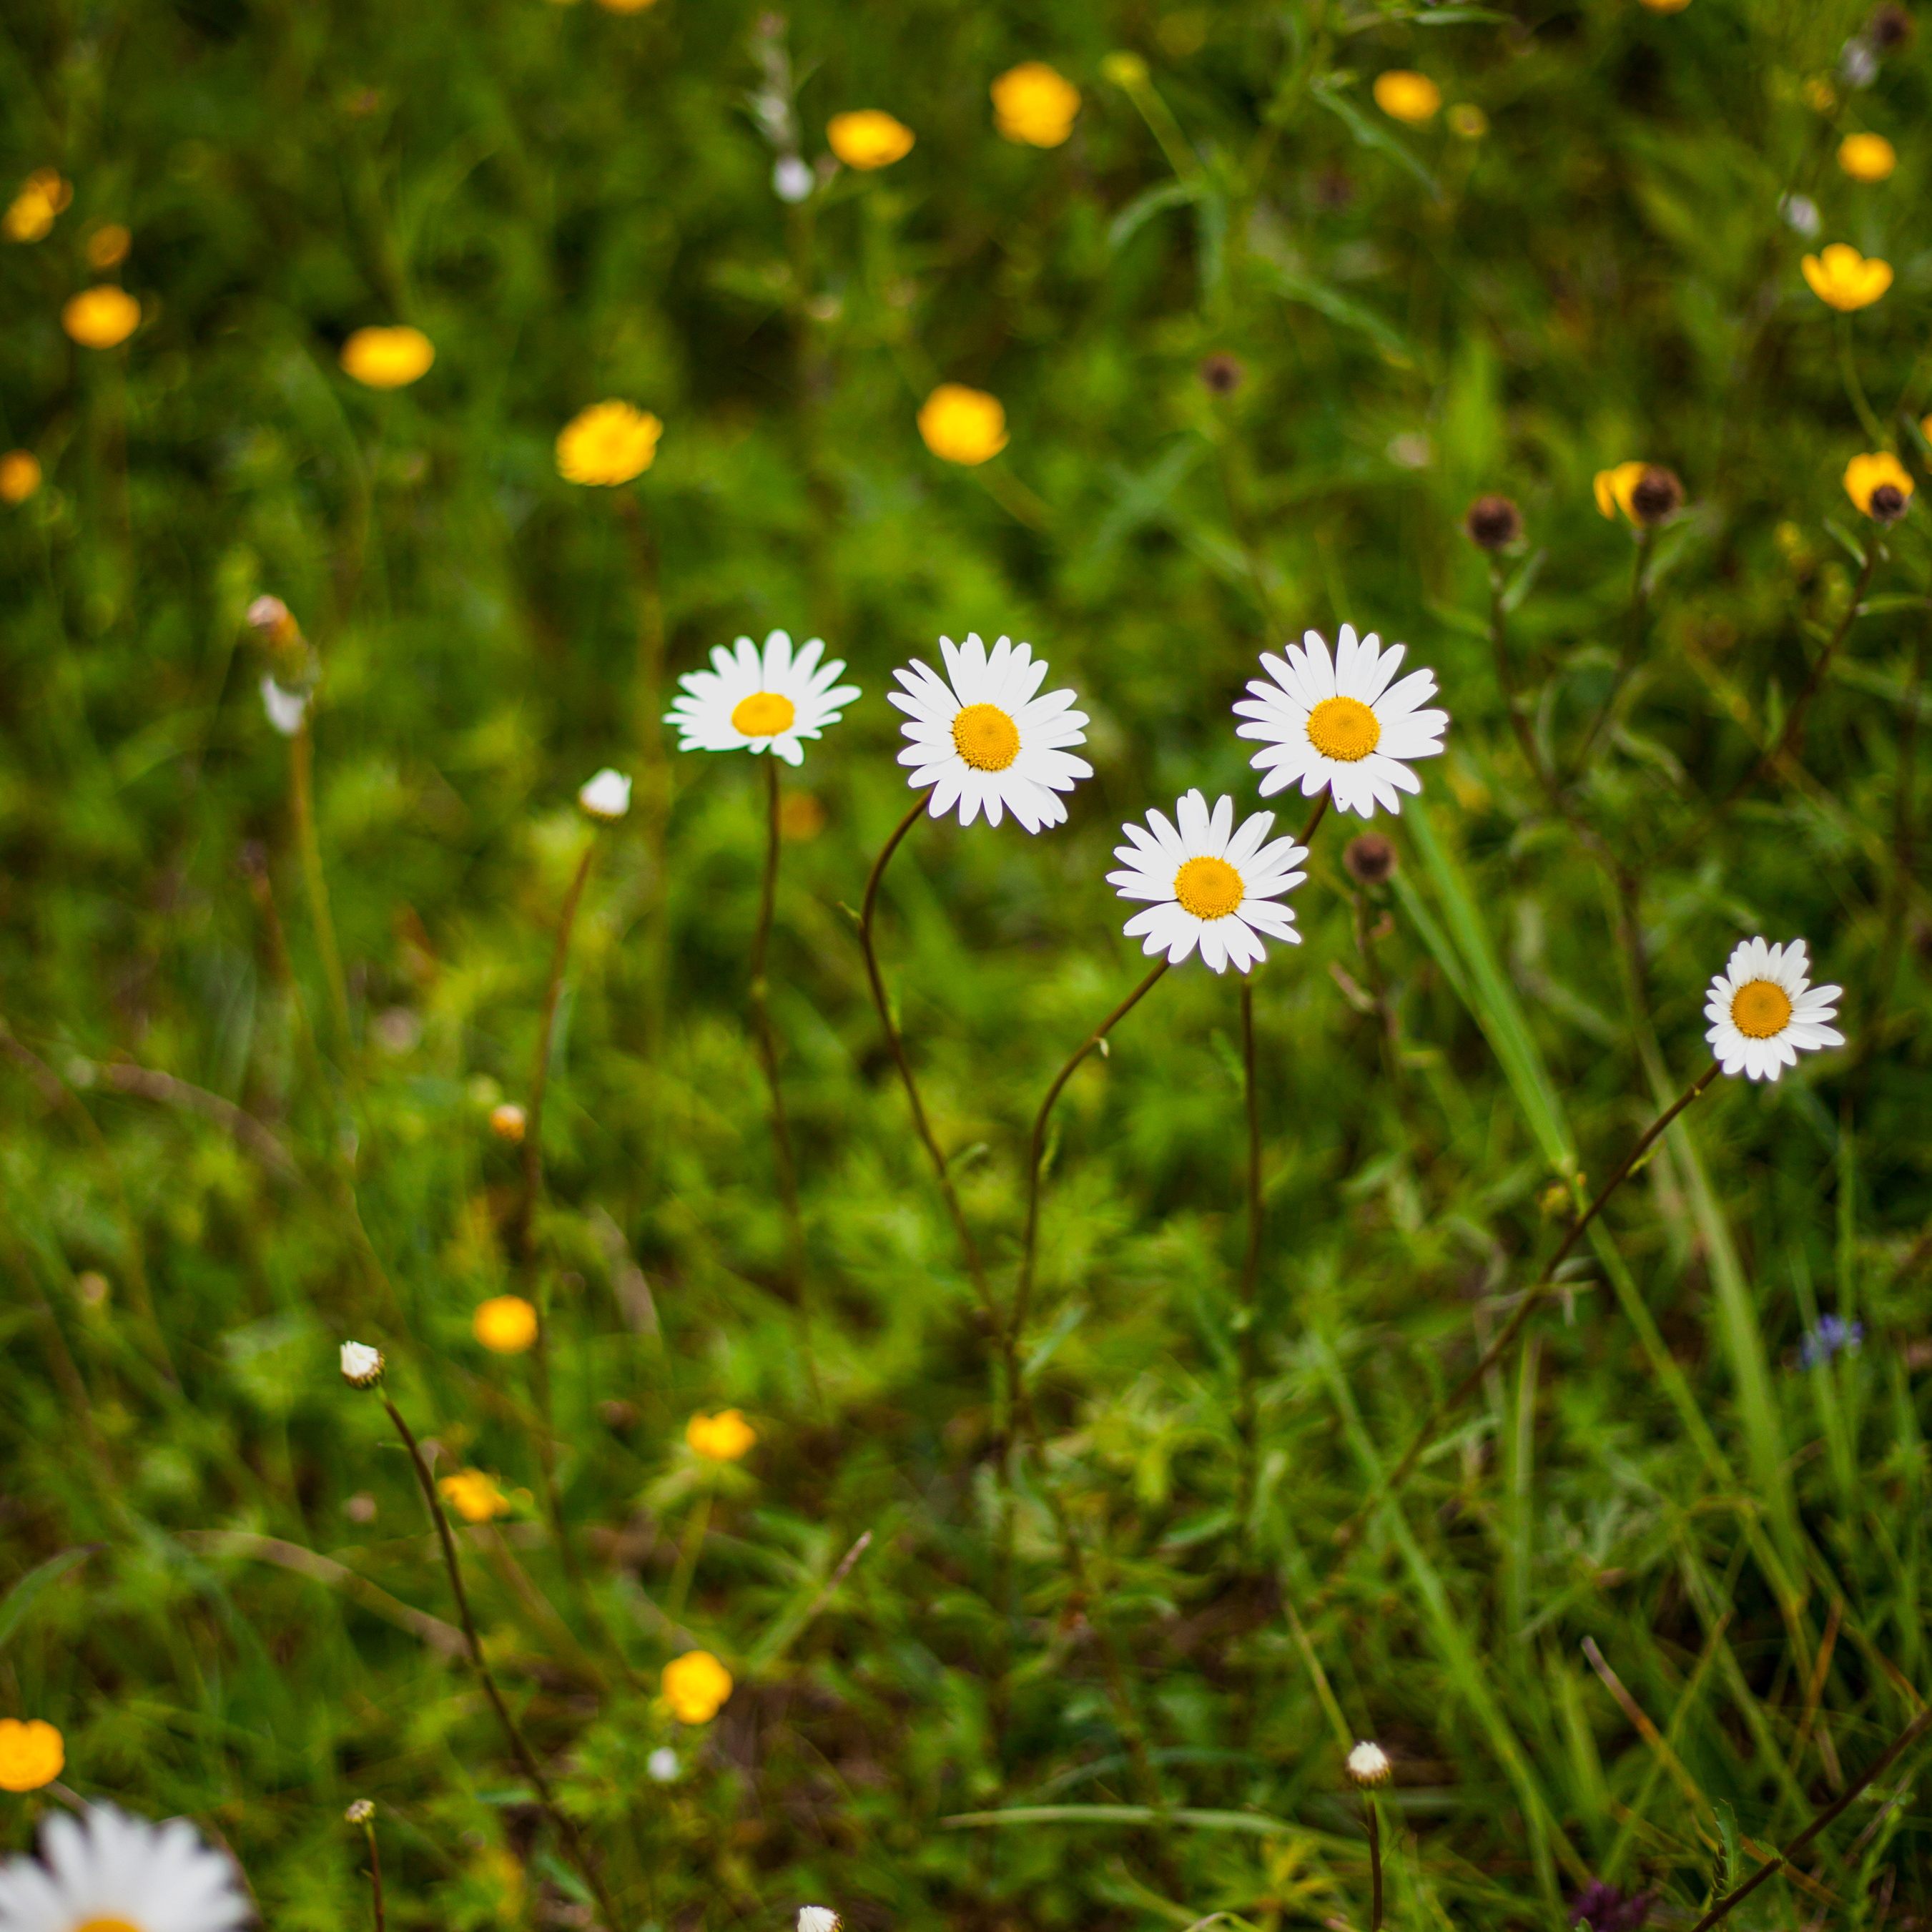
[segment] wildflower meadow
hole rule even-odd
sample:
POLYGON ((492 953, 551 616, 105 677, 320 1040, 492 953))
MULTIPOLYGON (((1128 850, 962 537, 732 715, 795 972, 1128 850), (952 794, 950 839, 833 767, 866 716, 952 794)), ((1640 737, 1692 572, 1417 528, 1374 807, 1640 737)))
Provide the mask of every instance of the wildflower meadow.
POLYGON ((1931 639, 1932 38, 1894 0, 899 0, 34 1, 0 25, 0 1932, 782 1931, 1402 1932, 1903 1932, 1932 1926, 1932 1076, 1931 639))

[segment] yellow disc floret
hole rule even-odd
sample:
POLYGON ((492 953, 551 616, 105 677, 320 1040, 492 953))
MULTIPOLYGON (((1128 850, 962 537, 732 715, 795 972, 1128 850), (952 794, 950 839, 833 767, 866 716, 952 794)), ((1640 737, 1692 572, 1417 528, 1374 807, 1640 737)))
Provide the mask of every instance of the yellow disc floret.
POLYGON ((1773 981, 1758 979, 1738 988, 1732 1001, 1732 1019, 1739 1032, 1751 1039, 1767 1039, 1780 1034, 1792 1018, 1792 1003, 1783 988, 1773 981))
POLYGON ((1375 751, 1380 738, 1380 725, 1371 707, 1352 698, 1339 695, 1323 700, 1311 712, 1306 728, 1310 742, 1318 752, 1330 758, 1350 763, 1358 761, 1375 751))
POLYGON ((76 1928, 76 1932, 142 1932, 142 1929, 128 1921, 119 1918, 96 1918, 85 1922, 76 1928))
POLYGON ((1243 902, 1246 892, 1240 874, 1232 866, 1220 858, 1202 856, 1186 860, 1176 874, 1174 885, 1176 899, 1186 911, 1204 921, 1217 920, 1233 913, 1243 902))
POLYGON ((792 700, 780 694, 760 691, 748 696, 735 706, 731 714, 732 726, 746 738, 770 738, 787 730, 793 724, 796 713, 792 700))
POLYGON ((1012 718, 996 705, 982 703, 965 706, 956 716, 952 728, 954 745, 962 760, 974 770, 986 772, 1004 771, 1013 765, 1020 749, 1019 734, 1012 718))

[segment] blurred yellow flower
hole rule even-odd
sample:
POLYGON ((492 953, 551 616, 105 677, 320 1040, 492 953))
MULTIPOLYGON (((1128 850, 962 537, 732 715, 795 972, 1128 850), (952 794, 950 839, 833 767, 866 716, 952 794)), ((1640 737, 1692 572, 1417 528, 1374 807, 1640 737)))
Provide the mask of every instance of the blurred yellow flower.
POLYGON ((1805 255, 1801 266, 1805 280, 1814 293, 1829 305, 1844 312, 1858 310, 1878 300, 1892 285, 1894 273, 1890 264, 1877 257, 1863 258, 1855 248, 1842 242, 1827 245, 1819 255, 1805 255))
POLYGON ((1442 94, 1438 85, 1424 74, 1406 70, 1388 70, 1376 77, 1372 91, 1377 105, 1388 116, 1410 124, 1421 124, 1430 120, 1442 106, 1442 94))
POLYGON ((1040 62, 1025 62, 1007 70, 993 82, 990 88, 998 131, 1008 140, 1046 148, 1059 146, 1067 140, 1082 103, 1078 91, 1051 66, 1040 62))
POLYGON ((538 1324, 536 1310, 531 1303, 520 1296, 508 1294, 488 1298, 477 1306, 472 1318, 472 1331, 476 1339, 492 1352, 506 1355, 527 1352, 537 1340, 538 1324))
POLYGON ((27 243, 41 240, 50 230, 57 214, 68 206, 71 199, 71 187, 53 170, 39 170, 31 174, 0 220, 0 230, 12 242, 27 243))
POLYGON ((694 1414, 688 1420, 685 1436, 688 1446, 700 1456, 716 1462, 734 1462, 742 1457, 757 1442, 757 1434, 736 1408, 729 1408, 713 1414, 694 1414))
POLYGON ((1596 503, 1603 517, 1613 519, 1619 508, 1634 522, 1636 520, 1632 502, 1632 493, 1648 466, 1644 460, 1637 460, 1624 462, 1597 473, 1592 482, 1596 503))
POLYGON ((1887 524, 1903 515, 1916 489, 1912 478, 1895 456, 1887 452, 1858 454, 1849 462, 1843 479, 1846 492, 1862 513, 1887 524))
POLYGON ((511 1506, 493 1477, 472 1467, 440 1479, 438 1487, 440 1496, 466 1522, 482 1525, 508 1511, 511 1506))
POLYGON ((516 1103, 505 1102, 494 1106, 488 1118, 490 1130, 498 1137, 513 1144, 520 1144, 524 1137, 527 1125, 525 1109, 516 1103))
POLYGON ((664 425, 656 416, 614 399, 587 406, 566 424, 556 440, 556 461, 560 474, 566 480, 578 484, 616 486, 632 480, 652 466, 664 425))
POLYGON ((1490 125, 1488 117, 1480 108, 1472 104, 1462 103, 1453 106, 1448 112, 1448 123, 1453 132, 1462 139, 1472 140, 1480 139, 1488 133, 1490 125))
POLYGON ((1136 53, 1124 50, 1109 53, 1102 60, 1101 70, 1105 78, 1114 84, 1130 91, 1148 82, 1148 69, 1145 60, 1136 53))
POLYGON ((1849 134, 1839 147, 1838 158, 1841 170, 1856 181, 1868 183, 1882 181, 1892 175, 1896 166, 1896 152, 1892 143, 1883 136, 1868 132, 1849 134))
POLYGON ((903 158, 914 147, 915 137, 912 131, 888 112, 878 110, 861 110, 836 115, 827 125, 827 140, 836 156, 847 165, 860 170, 871 170, 887 166, 903 158))
POLYGON ((93 231, 86 242, 86 254, 90 266, 98 271, 107 271, 117 266, 127 257, 131 247, 131 232, 124 225, 109 223, 93 231))
POLYGON ((683 1723, 695 1725, 707 1722, 730 1696, 734 1684, 730 1675, 712 1654, 702 1650, 694 1650, 676 1658, 664 1667, 662 1678, 662 1693, 676 1717, 683 1723))
POLYGON ((339 358, 341 368, 353 379, 371 388, 388 389, 412 384, 427 372, 434 361, 436 351, 429 338, 420 331, 406 326, 364 327, 352 332, 342 346, 339 358))
POLYGON ((58 1776, 64 1766, 64 1740, 58 1728, 39 1718, 22 1721, 10 1718, 0 1720, 0 1789, 12 1793, 22 1793, 42 1787, 58 1776))
POLYGON ((0 456, 0 500, 9 504, 20 504, 33 496, 40 488, 43 472, 38 460, 29 450, 14 449, 0 456))
POLYGON ((944 460, 968 466, 982 464, 1005 448, 1008 440, 1004 408, 998 399, 988 393, 958 383, 940 384, 929 395, 917 415, 918 430, 931 452, 944 460))
POLYGON ((70 338, 82 346, 100 350, 116 346, 132 334, 141 320, 139 303, 118 286, 104 284, 76 294, 64 306, 62 317, 63 327, 70 338))

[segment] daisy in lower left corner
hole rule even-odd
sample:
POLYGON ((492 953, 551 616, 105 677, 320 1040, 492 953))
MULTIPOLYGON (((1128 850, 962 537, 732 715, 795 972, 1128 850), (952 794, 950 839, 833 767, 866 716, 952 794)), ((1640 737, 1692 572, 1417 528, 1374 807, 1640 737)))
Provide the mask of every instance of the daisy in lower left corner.
POLYGON ((1806 944, 1801 939, 1772 946, 1761 936, 1739 944, 1709 986, 1704 1016, 1712 1023, 1706 1036, 1725 1074, 1735 1077, 1741 1070, 1753 1081, 1777 1081, 1784 1067, 1796 1065, 1799 1052, 1844 1045, 1844 1036, 1831 1026, 1843 989, 1835 984, 1810 987, 1806 944))
POLYGON ((1300 943, 1292 911, 1278 900, 1307 876, 1298 868, 1309 850, 1288 836, 1267 843, 1275 814, 1270 811, 1254 814, 1234 830, 1233 799, 1224 794, 1210 812, 1202 793, 1196 788, 1178 801, 1178 826, 1156 809, 1148 813, 1147 829, 1131 822, 1122 828, 1130 843, 1114 850, 1124 869, 1106 875, 1123 898, 1154 902, 1126 922, 1125 934, 1144 939, 1144 953, 1167 952, 1169 965, 1181 964, 1198 946, 1203 962, 1219 974, 1232 962, 1244 973, 1266 958, 1262 935, 1291 944, 1300 943))
POLYGON ((788 633, 774 630, 761 650, 746 636, 737 639, 734 652, 714 646, 712 670, 690 673, 679 679, 682 692, 663 721, 680 728, 681 750, 766 752, 796 767, 803 762, 802 740, 819 738, 824 727, 842 719, 843 706, 862 694, 858 687, 837 683, 846 666, 842 659, 822 663, 823 640, 811 639, 795 652, 788 633))
POLYGON ((0 1868, 0 1932, 230 1932, 254 1917, 231 1860, 206 1846, 187 1820, 176 1819, 158 1826, 124 1814, 110 1804, 94 1804, 77 1816, 63 1812, 50 1815, 41 1828, 40 1858, 16 1857, 0 1868))

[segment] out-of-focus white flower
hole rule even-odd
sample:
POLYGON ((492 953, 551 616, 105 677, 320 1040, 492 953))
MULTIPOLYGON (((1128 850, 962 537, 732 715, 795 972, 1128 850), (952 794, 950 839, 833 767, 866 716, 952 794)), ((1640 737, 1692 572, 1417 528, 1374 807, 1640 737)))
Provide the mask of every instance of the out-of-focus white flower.
POLYGON ((781 200, 788 204, 796 204, 806 200, 812 192, 817 180, 811 166, 795 154, 781 157, 775 164, 772 176, 774 191, 781 200))
POLYGON ((1366 1789, 1388 1783, 1392 1774, 1392 1766, 1386 1754, 1377 1743, 1365 1741, 1357 1742, 1348 1754, 1346 1762, 1346 1772, 1352 1782, 1366 1789))
POLYGON ((669 1746, 660 1746, 649 1754, 646 1765, 647 1774, 656 1782, 668 1784, 676 1781, 680 1775, 681 1766, 676 1751, 669 1746))
POLYGON ((269 721, 274 729, 284 736, 293 737, 302 730, 308 701, 308 693, 290 691, 281 686, 272 674, 264 673, 260 681, 261 694, 269 721))
POLYGON ((588 814, 599 819, 614 821, 626 815, 629 807, 633 781, 610 768, 604 768, 584 784, 577 796, 580 807, 588 814))
POLYGON ((56 1811, 41 1826, 39 1859, 16 1857, 0 1868, 0 1926, 8 1932, 231 1932, 253 1916, 231 1860, 206 1845, 186 1820, 175 1819, 158 1826, 128 1815, 109 1804, 94 1804, 77 1816, 56 1811))
POLYGON ((1838 71, 1840 77, 1847 86, 1859 90, 1870 86, 1876 79, 1880 65, 1879 52, 1870 40, 1861 36, 1849 40, 1843 47, 1838 71))
POLYGON ((342 1342, 340 1352, 340 1372, 351 1386, 361 1389, 373 1387, 381 1378, 386 1364, 380 1350, 352 1340, 342 1342))
POLYGON ((1794 193, 1783 196, 1778 205, 1779 214, 1792 230, 1805 239, 1815 239, 1821 231, 1822 221, 1816 202, 1804 195, 1794 193))
POLYGON ((807 1906, 800 1909, 797 1916, 796 1932, 838 1932, 842 1923, 839 1916, 825 1906, 807 1906))

